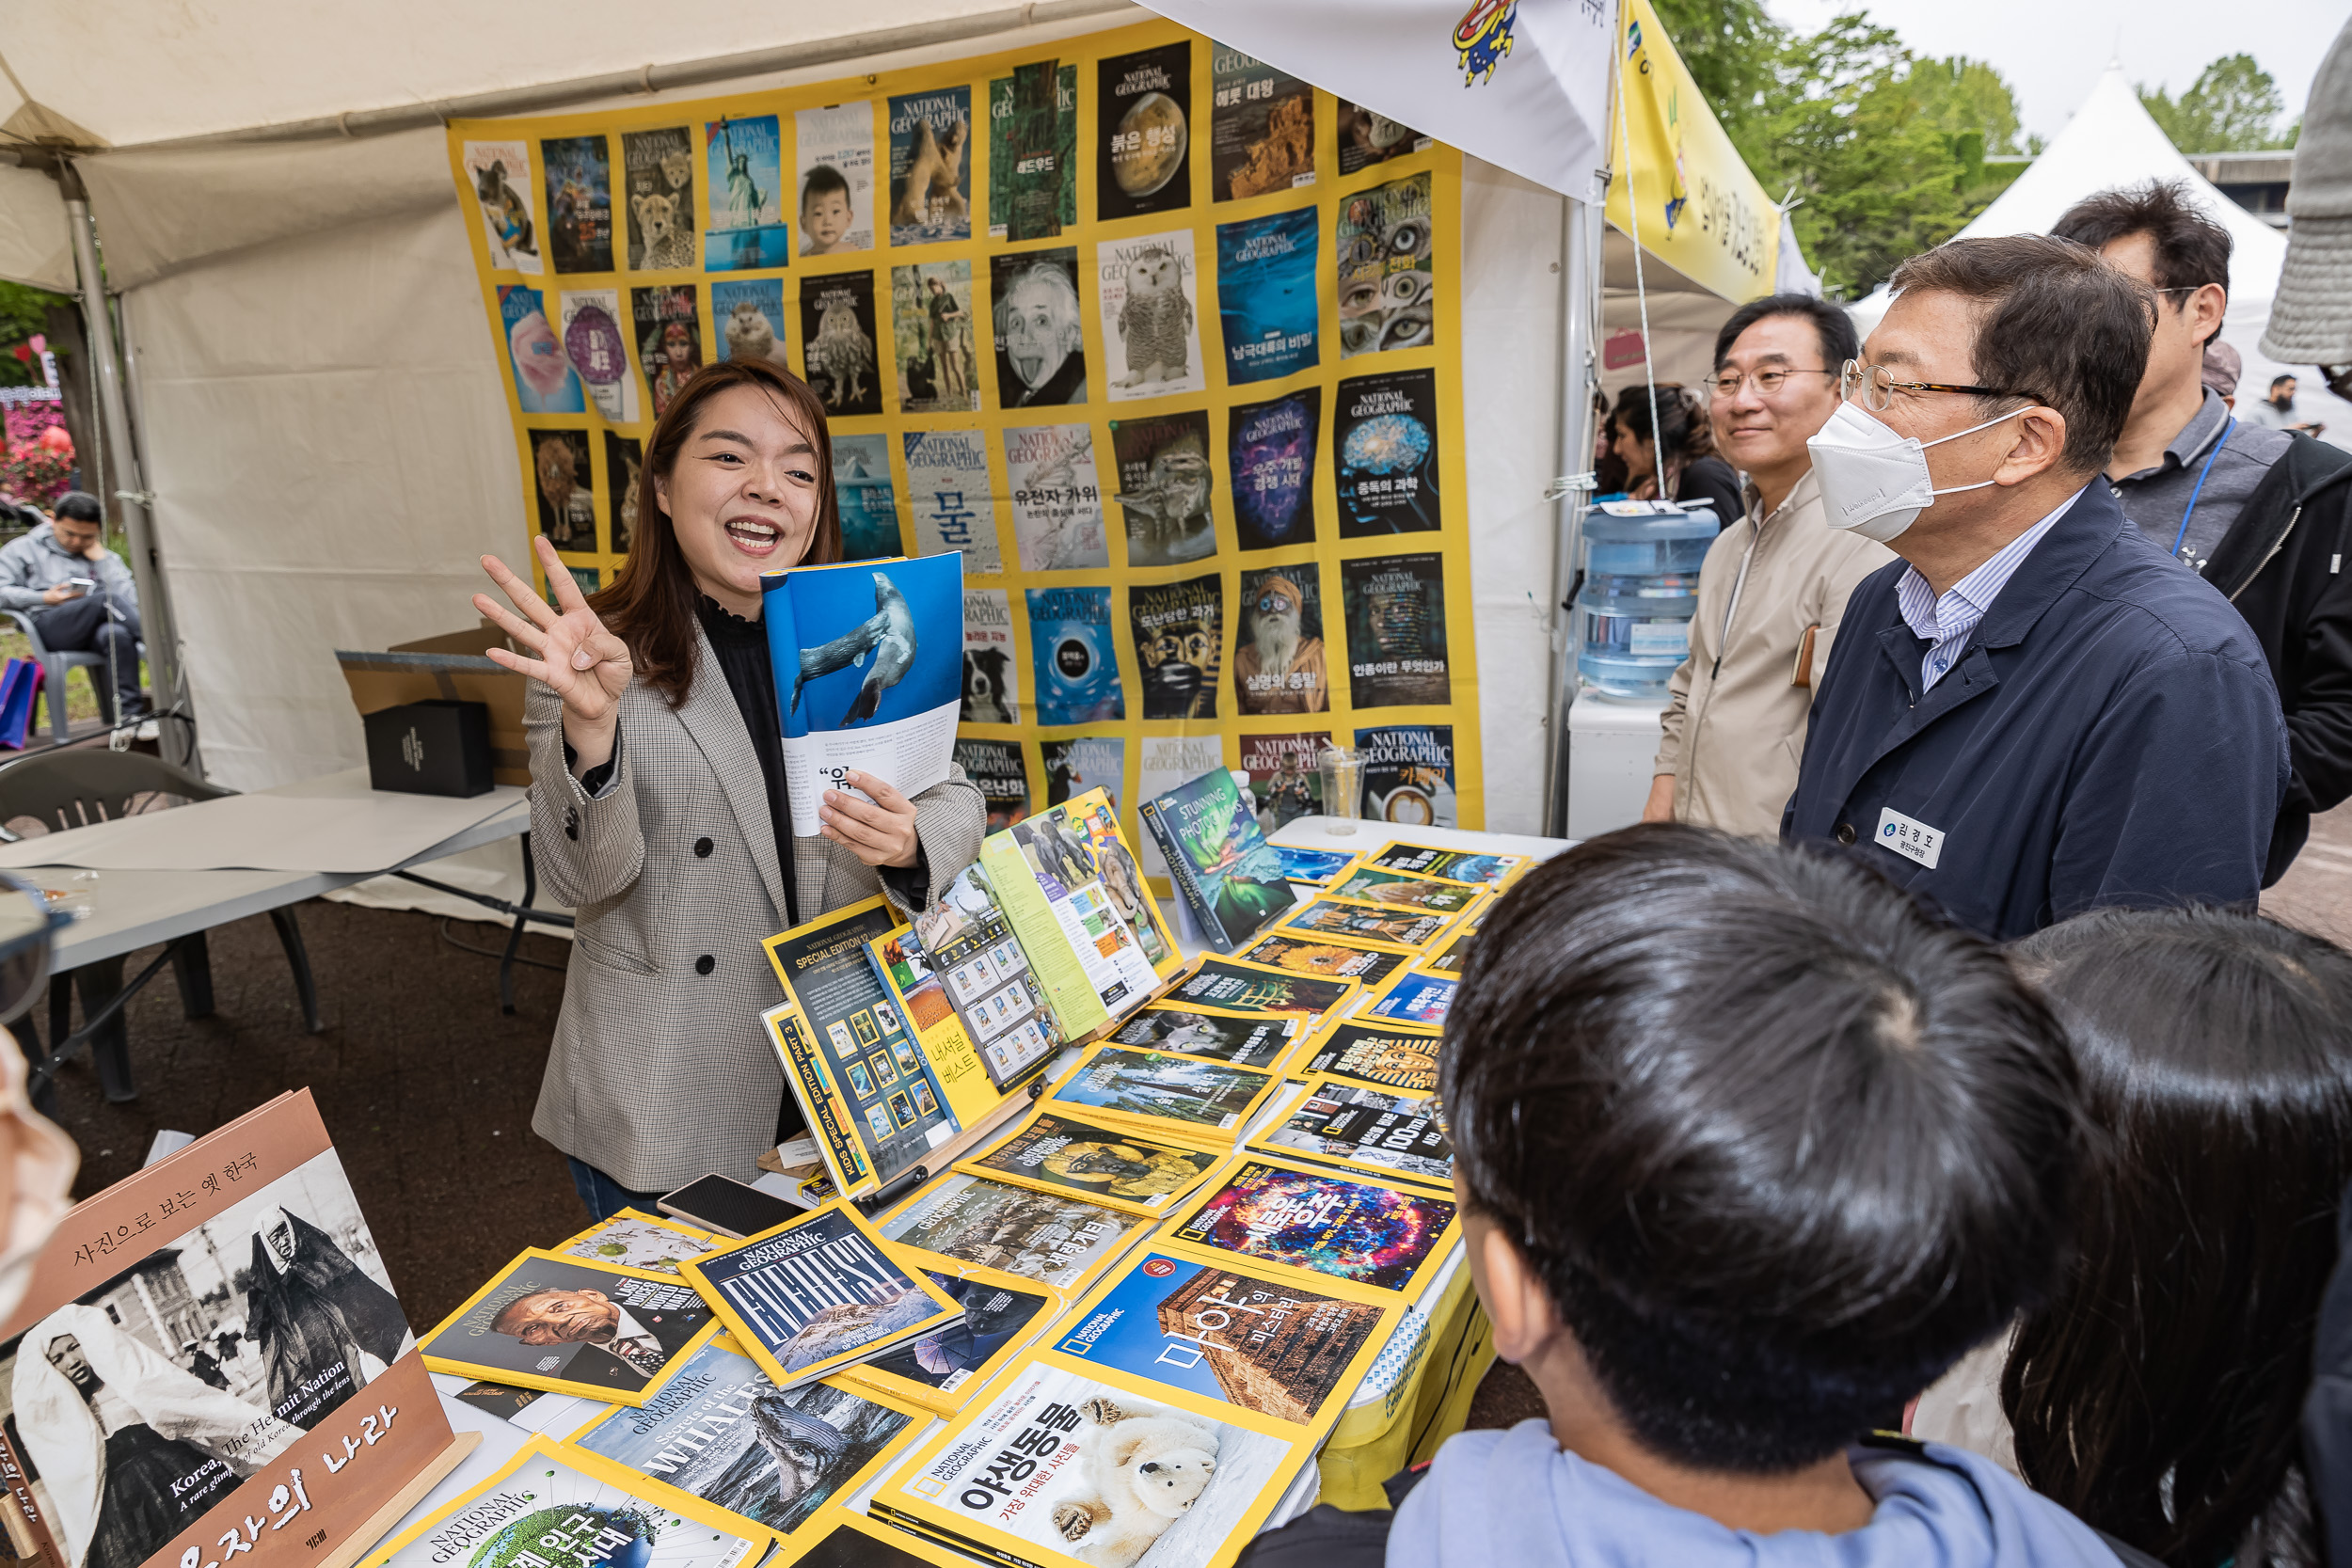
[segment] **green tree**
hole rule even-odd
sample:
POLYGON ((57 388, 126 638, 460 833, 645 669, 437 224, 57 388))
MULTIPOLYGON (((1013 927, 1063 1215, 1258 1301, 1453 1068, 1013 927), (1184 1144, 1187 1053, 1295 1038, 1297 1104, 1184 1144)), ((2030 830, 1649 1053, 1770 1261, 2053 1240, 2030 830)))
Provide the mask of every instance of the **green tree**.
POLYGON ((1956 135, 1979 135, 1984 155, 2014 155, 2026 150, 2018 143, 2021 130, 2012 92, 1998 71, 1983 61, 1957 55, 1914 60, 1908 77, 1909 87, 1926 118, 1941 133, 1956 135))
POLYGON ((25 285, 0 280, 0 385, 31 385, 40 380, 38 361, 30 365, 16 358, 10 350, 34 335, 45 332, 47 309, 72 304, 71 299, 25 285))
POLYGON ((2142 85, 2135 88, 2142 104, 2177 149, 2185 153, 2292 149, 2299 132, 2299 120, 2280 134, 2278 126, 2285 105, 2273 79, 2249 55, 2238 54, 2217 58, 2204 68, 2193 85, 2176 99, 2161 87, 2152 91, 2142 85))

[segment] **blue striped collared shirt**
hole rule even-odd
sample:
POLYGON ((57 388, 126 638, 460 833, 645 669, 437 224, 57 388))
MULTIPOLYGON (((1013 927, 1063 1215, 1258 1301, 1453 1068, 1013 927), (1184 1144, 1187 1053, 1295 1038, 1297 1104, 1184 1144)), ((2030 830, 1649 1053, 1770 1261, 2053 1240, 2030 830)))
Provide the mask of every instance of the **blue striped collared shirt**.
POLYGON ((2079 491, 1936 598, 1916 567, 1907 567, 1898 585, 1899 610, 1916 637, 1932 644, 1923 658, 1921 692, 1931 689, 1961 659, 1970 637, 2006 584, 2047 531, 2064 515, 2083 492, 2079 491))

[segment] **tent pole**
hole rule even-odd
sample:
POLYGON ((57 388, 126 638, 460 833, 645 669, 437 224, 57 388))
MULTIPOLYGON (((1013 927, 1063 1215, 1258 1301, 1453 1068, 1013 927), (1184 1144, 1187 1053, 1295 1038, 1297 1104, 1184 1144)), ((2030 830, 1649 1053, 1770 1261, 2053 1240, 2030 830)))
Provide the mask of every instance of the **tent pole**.
MULTIPOLYGON (((103 435, 102 464, 93 464, 92 483, 103 484, 110 466, 135 585, 154 702, 159 713, 188 712, 179 678, 179 640, 163 581, 152 525, 151 496, 145 488, 127 410, 118 343, 97 256, 95 229, 87 192, 72 161, 60 160, 58 173, 66 205, 103 435)), ((193 723, 164 727, 160 739, 166 760, 178 762, 194 758, 193 723)))
POLYGON ((1576 584, 1581 522, 1593 493, 1593 430, 1591 402, 1594 308, 1600 281, 1597 267, 1603 217, 1597 204, 1565 198, 1562 235, 1562 343, 1558 474, 1552 489, 1558 505, 1551 593, 1549 722, 1551 730, 1547 770, 1545 834, 1564 837, 1567 816, 1569 709, 1577 693, 1575 613, 1570 604, 1576 584))

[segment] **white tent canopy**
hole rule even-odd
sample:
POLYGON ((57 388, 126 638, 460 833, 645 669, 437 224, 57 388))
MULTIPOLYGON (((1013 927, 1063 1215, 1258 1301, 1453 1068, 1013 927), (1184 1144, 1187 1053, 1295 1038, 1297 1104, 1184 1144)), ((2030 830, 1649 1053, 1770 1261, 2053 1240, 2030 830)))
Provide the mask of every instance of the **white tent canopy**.
MULTIPOLYGON (((2240 409, 2265 395, 2274 375, 2298 375, 2297 411, 2325 423, 2327 440, 2352 446, 2352 405, 2329 393, 2312 367, 2280 364, 2259 349, 2287 250, 2285 237, 2221 194, 2194 169, 2141 105, 2119 65, 2111 65, 2057 138, 1958 238, 2045 233, 2073 204, 2096 192, 2158 180, 2183 183, 2200 208, 2228 230, 2233 241, 2229 313, 2220 337, 2240 352, 2245 365, 2238 390, 2240 409)), ((1888 307, 1891 293, 1883 286, 1849 309, 1866 338, 1888 307)))

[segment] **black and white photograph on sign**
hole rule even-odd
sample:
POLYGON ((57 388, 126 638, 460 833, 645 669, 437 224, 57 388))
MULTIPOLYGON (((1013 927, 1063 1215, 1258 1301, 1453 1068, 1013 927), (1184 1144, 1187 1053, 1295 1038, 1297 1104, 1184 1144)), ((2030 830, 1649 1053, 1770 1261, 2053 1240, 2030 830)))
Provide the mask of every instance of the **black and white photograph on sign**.
POLYGON ((696 266, 695 209, 693 187, 694 159, 690 128, 681 126, 622 134, 627 208, 628 262, 630 271, 689 270, 696 266))
POLYGON ((0 1418, 25 1471, 25 1482, 69 1568, 137 1568, 403 1355, 415 1341, 339 1160, 329 1149, 269 1183, 0 1345, 0 1418))
POLYGON ((879 366, 873 274, 854 271, 805 278, 801 283, 801 341, 805 378, 831 415, 880 414, 884 404, 879 366))
POLYGON ((1184 209, 1191 205, 1190 42, 1178 42, 1099 61, 1097 109, 1098 169, 1095 186, 1099 218, 1107 220, 1184 209))
POLYGON ((1065 246, 1035 251, 992 255, 989 260, 998 397, 1004 408, 1084 404, 1089 397, 1076 247, 1065 246))
POLYGON ((1233 668, 1238 711, 1246 715, 1319 713, 1329 709, 1329 685, 1323 624, 1319 564, 1311 561, 1296 565, 1241 573, 1233 668))
POLYGON ((1110 563, 1091 426, 1083 423, 1007 429, 1002 433, 1016 538, 1022 570, 1037 572, 1106 566, 1110 563))
POLYGON ((532 430, 527 433, 532 448, 540 532, 562 551, 593 551, 596 547, 596 497, 594 493, 587 432, 575 430, 532 430))
POLYGON ((1181 230, 1099 243, 1097 253, 1097 285, 1105 356, 1104 382, 1111 401, 1141 400, 1203 389, 1205 383, 1195 301, 1197 274, 1191 230, 1181 230))
POLYGON ((1127 543, 1127 564, 1139 567, 1176 564, 1207 557, 1217 549, 1213 516, 1214 476, 1209 454, 1209 430, 1206 411, 1193 411, 1110 421, 1118 486, 1115 499, 1122 509, 1127 543))
POLYGON ((1129 618, 1142 688, 1142 716, 1147 719, 1197 719, 1216 717, 1223 626, 1223 592, 1218 575, 1213 574, 1166 584, 1136 584, 1129 589, 1129 618))

